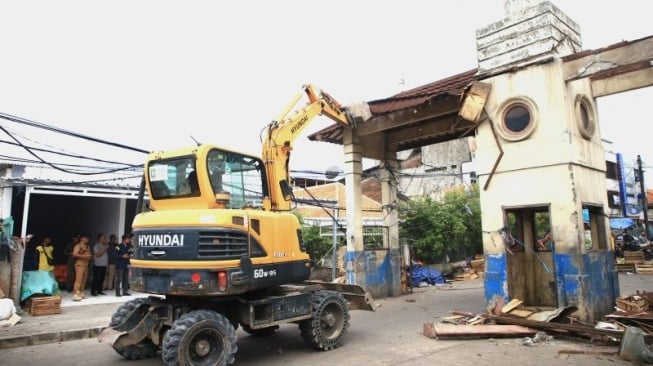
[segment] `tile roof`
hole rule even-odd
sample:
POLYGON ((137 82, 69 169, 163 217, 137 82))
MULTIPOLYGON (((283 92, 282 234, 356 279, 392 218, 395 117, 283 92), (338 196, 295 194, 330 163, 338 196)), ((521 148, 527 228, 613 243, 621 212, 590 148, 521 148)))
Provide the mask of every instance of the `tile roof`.
POLYGON ((478 69, 473 69, 462 73, 408 90, 399 93, 387 98, 368 102, 372 116, 390 113, 399 110, 415 107, 425 103, 432 99, 440 97, 455 97, 459 98, 464 90, 474 79, 478 69))
MULTIPOLYGON (((346 194, 345 185, 338 182, 304 188, 295 189, 293 193, 297 199, 314 199, 328 201, 334 201, 337 199, 337 205, 339 209, 338 216, 343 218, 346 214, 346 194)), ((332 211, 329 207, 325 209, 321 207, 303 204, 298 204, 294 211, 307 218, 328 218, 332 211)), ((363 217, 368 218, 381 219, 383 216, 380 203, 364 195, 363 196, 362 204, 363 212, 363 217)))
MULTIPOLYGON (((374 123, 374 117, 385 115, 401 110, 417 107, 421 105, 426 104, 435 99, 445 99, 454 98, 459 99, 465 89, 474 80, 478 69, 475 68, 446 78, 408 90, 399 93, 387 98, 367 102, 370 108, 372 114, 372 118, 362 123, 374 123)), ((323 141, 338 144, 342 144, 343 134, 343 127, 339 124, 334 124, 307 136, 311 141, 323 141)))

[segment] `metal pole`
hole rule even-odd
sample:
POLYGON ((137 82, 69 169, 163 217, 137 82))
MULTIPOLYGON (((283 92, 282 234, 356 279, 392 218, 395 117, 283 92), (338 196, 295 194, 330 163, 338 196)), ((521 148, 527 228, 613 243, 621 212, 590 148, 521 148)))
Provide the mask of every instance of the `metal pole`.
POLYGON ((332 240, 332 280, 335 280, 336 276, 337 258, 337 227, 338 213, 338 209, 337 204, 333 209, 333 217, 332 240))
POLYGON ((623 158, 621 153, 616 153, 617 165, 617 170, 618 168, 617 174, 619 187, 620 201, 622 212, 622 217, 628 217, 627 202, 627 197, 625 177, 625 171, 623 163, 623 158))
POLYGON ((642 169, 642 163, 641 156, 639 155, 637 156, 638 170, 640 185, 640 190, 642 197, 642 208, 643 212, 644 222, 646 233, 647 238, 649 237, 648 228, 649 225, 648 220, 648 213, 647 194, 645 186, 644 177, 644 173, 642 169))

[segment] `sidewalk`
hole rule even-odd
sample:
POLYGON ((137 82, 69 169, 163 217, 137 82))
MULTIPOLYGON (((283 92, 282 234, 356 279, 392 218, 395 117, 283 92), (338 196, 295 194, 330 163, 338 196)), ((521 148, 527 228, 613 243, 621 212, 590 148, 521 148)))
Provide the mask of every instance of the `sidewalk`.
POLYGON ((94 297, 86 292, 87 299, 80 301, 73 301, 71 292, 62 291, 61 313, 50 315, 33 316, 24 311, 20 314, 21 320, 14 326, 0 329, 0 349, 59 342, 80 339, 97 337, 101 330, 108 326, 112 315, 121 304, 131 299, 148 296, 131 290, 131 296, 115 297, 112 291, 105 291, 106 295, 102 295, 94 297))

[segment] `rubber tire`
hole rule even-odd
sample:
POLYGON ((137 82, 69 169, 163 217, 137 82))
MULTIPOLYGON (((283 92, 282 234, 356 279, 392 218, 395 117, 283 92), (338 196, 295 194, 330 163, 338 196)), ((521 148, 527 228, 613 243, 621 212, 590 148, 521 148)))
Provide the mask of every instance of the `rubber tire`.
MULTIPOLYGON (((160 348, 150 340, 146 339, 136 344, 120 348, 113 346, 114 350, 124 358, 130 360, 139 360, 154 357, 160 348)), ((128 301, 121 305, 112 316, 110 322, 109 327, 114 327, 119 325, 137 308, 147 300, 144 298, 136 298, 128 301)))
POLYGON ((340 293, 332 291, 317 291, 312 297, 313 316, 309 319, 301 321, 299 325, 302 337, 308 345, 319 350, 327 351, 339 347, 349 325, 350 316, 348 306, 344 298, 340 293))
POLYGON ((273 335, 279 328, 279 326, 277 325, 269 327, 257 329, 253 329, 248 325, 244 323, 241 322, 240 325, 245 332, 253 336, 261 337, 265 337, 273 335))
POLYGON ((221 314, 207 310, 194 310, 183 315, 175 321, 164 337, 162 351, 162 358, 165 365, 170 366, 190 366, 207 365, 224 366, 233 364, 237 350, 235 329, 229 320, 221 314), (192 350, 196 347, 195 342, 208 340, 212 348, 206 356, 200 356, 192 350))

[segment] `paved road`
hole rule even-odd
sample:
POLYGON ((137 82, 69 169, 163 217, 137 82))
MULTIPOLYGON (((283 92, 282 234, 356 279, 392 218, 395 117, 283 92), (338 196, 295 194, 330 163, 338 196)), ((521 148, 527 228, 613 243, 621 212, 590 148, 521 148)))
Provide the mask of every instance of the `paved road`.
MULTIPOLYGON (((439 288, 434 287, 415 289, 414 293, 396 298, 377 300, 382 306, 377 312, 352 311, 351 326, 341 347, 330 352, 318 352, 309 348, 303 343, 296 325, 284 325, 274 336, 266 338, 252 337, 239 330, 238 352, 235 365, 298 365, 324 366, 347 365, 437 365, 473 366, 501 364, 510 365, 570 365, 615 366, 632 364, 616 356, 574 355, 559 354, 559 350, 617 352, 617 347, 592 346, 587 340, 554 338, 552 343, 530 347, 522 345, 522 339, 434 340, 421 335, 423 324, 427 322, 437 322, 443 317, 451 315, 452 310, 484 313, 483 289, 481 279, 439 288)), ((51 364, 54 360, 72 365, 162 365, 160 358, 130 362, 125 361, 110 348, 94 339, 80 340, 2 350, 0 364, 13 365, 28 365, 51 364)), ((646 289, 653 276, 622 279, 622 293, 646 289)))

